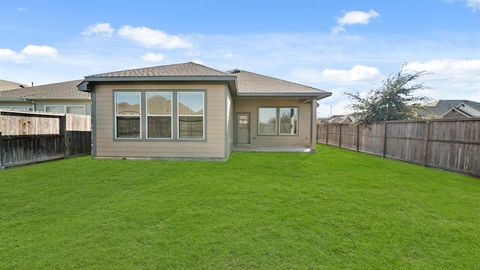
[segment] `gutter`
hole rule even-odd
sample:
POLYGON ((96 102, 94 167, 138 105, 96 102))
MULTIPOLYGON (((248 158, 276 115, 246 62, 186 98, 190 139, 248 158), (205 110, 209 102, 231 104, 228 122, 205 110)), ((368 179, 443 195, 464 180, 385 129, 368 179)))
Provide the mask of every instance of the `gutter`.
POLYGON ((332 95, 332 93, 331 92, 317 93, 297 93, 291 92, 287 93, 273 92, 259 92, 257 93, 237 93, 237 96, 244 97, 315 97, 320 99, 328 97, 332 95))

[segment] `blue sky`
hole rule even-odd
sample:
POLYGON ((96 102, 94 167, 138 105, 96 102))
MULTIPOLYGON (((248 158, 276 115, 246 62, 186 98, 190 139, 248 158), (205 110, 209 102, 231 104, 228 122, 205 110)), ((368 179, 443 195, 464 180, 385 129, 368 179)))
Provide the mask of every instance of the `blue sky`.
POLYGON ((238 68, 300 82, 333 92, 333 96, 320 102, 319 116, 329 115, 331 106, 333 113, 344 113, 349 100, 342 94, 346 91, 364 91, 378 86, 386 76, 398 70, 402 63, 408 62, 408 70, 425 70, 431 72, 424 80, 430 88, 420 93, 433 98, 480 99, 480 0, 330 1, 109 1, 15 1, 3 0, 0 4, 0 78, 19 82, 40 84, 80 78, 86 75, 105 71, 166 64, 185 61, 195 61, 223 70, 238 68))

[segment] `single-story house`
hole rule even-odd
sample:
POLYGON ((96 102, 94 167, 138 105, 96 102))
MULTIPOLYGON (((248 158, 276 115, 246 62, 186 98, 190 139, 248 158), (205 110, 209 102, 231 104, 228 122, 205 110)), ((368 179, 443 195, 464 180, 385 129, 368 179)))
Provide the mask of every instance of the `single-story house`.
POLYGON ((91 93, 92 99, 92 156, 99 158, 154 158, 209 159, 226 160, 234 149, 254 150, 263 149, 306 149, 314 151, 316 142, 316 116, 317 100, 330 96, 331 93, 311 87, 283 80, 242 70, 221 71, 195 63, 184 63, 104 73, 88 76, 78 86, 80 91, 91 93))
POLYGON ((83 81, 81 80, 69 81, 42 85, 30 87, 24 87, 0 92, 0 109, 17 110, 29 111, 50 112, 64 113, 83 114, 89 115, 91 112, 91 102, 89 93, 78 91, 77 85, 83 81))
POLYGON ((322 123, 339 124, 351 124, 356 122, 356 117, 352 114, 348 115, 332 115, 331 117, 323 118, 318 119, 318 123, 322 123))
POLYGON ((0 91, 4 91, 9 90, 20 88, 28 87, 28 85, 11 81, 0 79, 0 91))
POLYGON ((455 107, 450 109, 447 113, 446 113, 440 118, 447 119, 470 118, 476 118, 480 117, 480 103, 476 102, 468 101, 467 102, 463 102, 455 107))
POLYGON ((461 118, 465 118, 480 117, 480 103, 475 101, 467 100, 439 100, 426 105, 416 112, 418 117, 425 119, 438 119, 461 118))

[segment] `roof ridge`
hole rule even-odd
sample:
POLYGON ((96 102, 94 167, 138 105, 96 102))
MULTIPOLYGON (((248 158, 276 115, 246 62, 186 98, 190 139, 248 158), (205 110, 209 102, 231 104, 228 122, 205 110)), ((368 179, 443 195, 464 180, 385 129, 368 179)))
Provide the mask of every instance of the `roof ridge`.
POLYGON ((108 72, 104 72, 85 76, 86 78, 91 77, 96 77, 108 74, 115 73, 128 72, 144 70, 151 70, 159 68, 165 68, 179 66, 189 64, 197 66, 219 73, 221 73, 221 75, 232 75, 225 72, 202 64, 196 63, 192 61, 188 61, 188 62, 175 63, 171 64, 159 65, 155 66, 145 67, 136 68, 119 70, 108 72))
POLYGON ((220 70, 216 69, 213 68, 202 64, 196 63, 192 61, 187 62, 185 63, 189 63, 197 65, 211 70, 222 73, 226 75, 232 75, 228 73, 220 70))

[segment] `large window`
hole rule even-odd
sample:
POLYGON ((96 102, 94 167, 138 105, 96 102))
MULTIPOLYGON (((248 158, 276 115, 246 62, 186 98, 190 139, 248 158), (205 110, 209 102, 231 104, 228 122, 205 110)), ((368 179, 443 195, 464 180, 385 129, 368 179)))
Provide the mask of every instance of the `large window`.
POLYGON ((277 133, 277 109, 275 108, 259 108, 259 117, 258 134, 261 135, 276 135, 277 133))
POLYGON ((79 114, 86 114, 86 110, 85 105, 45 105, 45 111, 47 112, 60 113, 79 114))
POLYGON ((172 116, 172 92, 146 92, 147 106, 147 132, 148 138, 172 138, 172 123, 173 125, 172 116))
POLYGON ((298 108, 279 108, 279 134, 282 135, 297 135, 298 131, 298 108))
POLYGON ((178 92, 177 101, 178 127, 178 139, 204 139, 204 92, 178 92))
POLYGON ((258 113, 258 135, 298 135, 298 108, 294 107, 282 107, 280 108, 259 108, 258 113))
POLYGON ((116 138, 141 138, 141 96, 140 92, 115 92, 115 124, 116 138))

